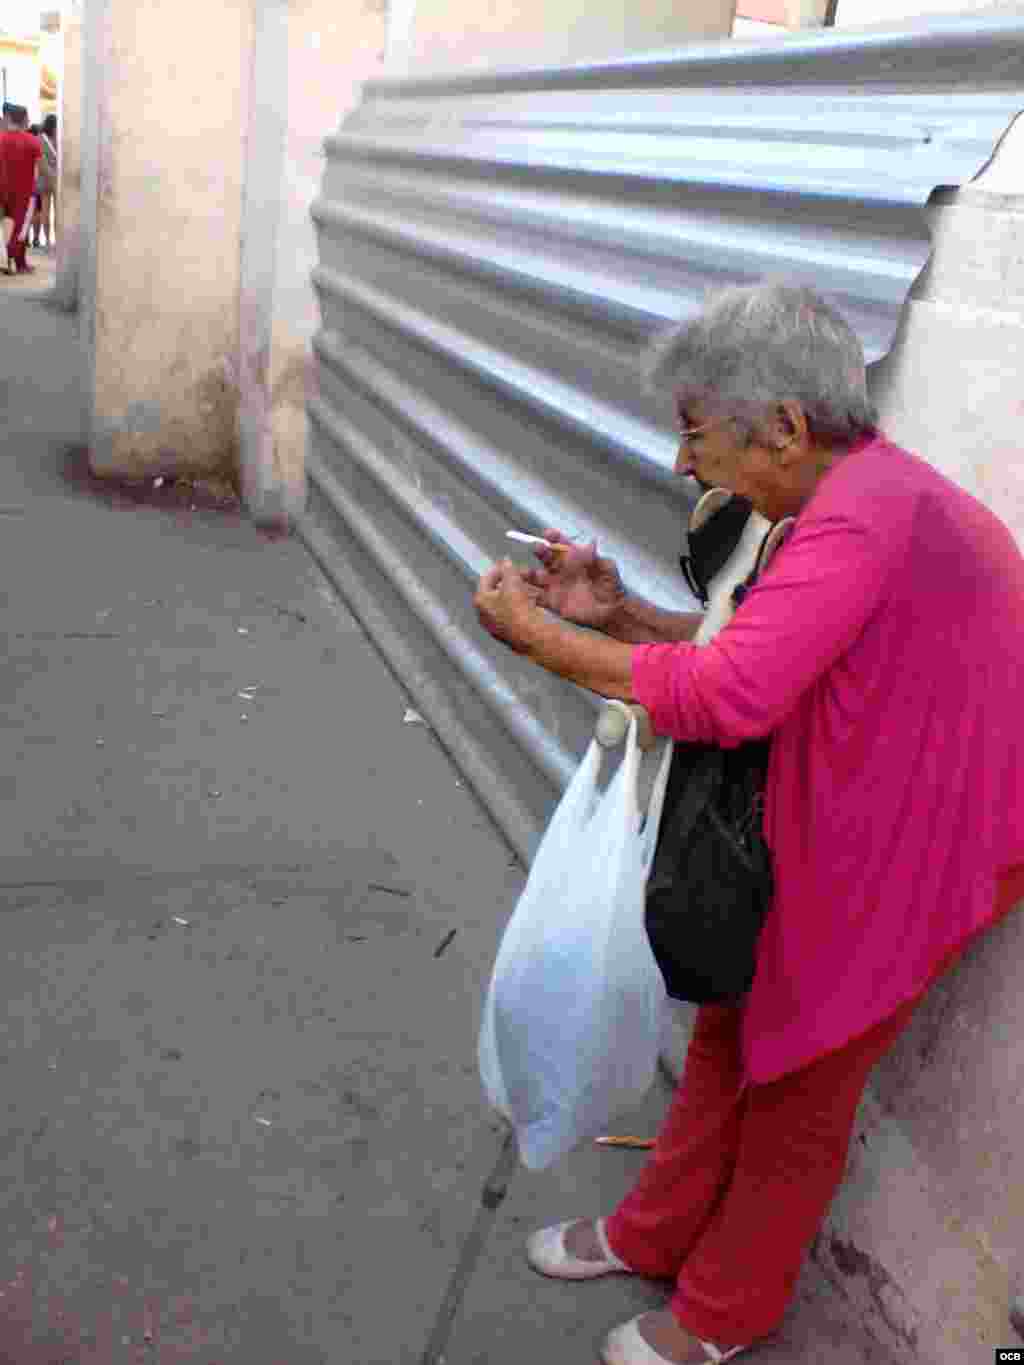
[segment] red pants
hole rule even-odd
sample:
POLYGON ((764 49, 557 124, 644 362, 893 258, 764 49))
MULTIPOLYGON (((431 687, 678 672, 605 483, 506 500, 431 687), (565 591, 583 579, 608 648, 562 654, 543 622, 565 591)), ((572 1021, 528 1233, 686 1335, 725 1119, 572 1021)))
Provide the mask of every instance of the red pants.
MULTIPOLYGON (((642 1275, 677 1281, 670 1307, 681 1324, 696 1337, 729 1345, 767 1336, 780 1325, 806 1253, 842 1179, 856 1111, 870 1071, 906 1026, 920 1000, 919 995, 869 1032, 798 1071, 762 1085, 744 1085, 740 1056, 740 1009, 726 1006, 704 1006, 699 1010, 682 1077, 652 1153, 635 1186, 606 1224, 607 1239, 614 1253, 642 1275)), ((1024 896, 1024 867, 1001 884, 995 916, 999 919, 1024 896)), ((961 954, 962 946, 947 957, 940 972, 961 954)))
POLYGON ((33 210, 33 196, 30 192, 27 196, 13 196, 8 200, 7 215, 13 218, 14 226, 7 250, 9 261, 19 269, 24 269, 28 263, 26 257, 29 231, 33 210))
POLYGON ((610 1247, 634 1270, 654 1278, 675 1279, 677 1287, 670 1306, 680 1323, 697 1337, 727 1344, 756 1340, 780 1326, 804 1258, 843 1175, 854 1118, 870 1070, 909 1021, 915 1001, 867 1035, 795 1073, 763 1085, 743 1086, 739 1039, 741 1010, 727 1006, 700 1007, 683 1074, 652 1154, 635 1187, 605 1225, 610 1247))

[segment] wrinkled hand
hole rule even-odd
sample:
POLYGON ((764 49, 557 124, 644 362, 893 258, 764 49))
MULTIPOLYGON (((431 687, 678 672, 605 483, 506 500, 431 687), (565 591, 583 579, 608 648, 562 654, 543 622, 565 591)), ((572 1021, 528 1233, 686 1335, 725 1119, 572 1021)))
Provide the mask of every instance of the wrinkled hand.
POLYGON ((576 545, 555 528, 543 531, 545 540, 570 547, 562 552, 540 546, 533 551, 544 567, 524 573, 524 582, 538 591, 538 604, 570 621, 602 631, 625 601, 625 589, 615 561, 598 556, 596 542, 584 546, 576 545))
POLYGON ((491 635, 517 652, 526 652, 530 624, 536 617, 540 594, 539 589, 528 581, 529 575, 515 566, 511 560, 505 559, 495 565, 481 577, 474 602, 481 623, 491 635))

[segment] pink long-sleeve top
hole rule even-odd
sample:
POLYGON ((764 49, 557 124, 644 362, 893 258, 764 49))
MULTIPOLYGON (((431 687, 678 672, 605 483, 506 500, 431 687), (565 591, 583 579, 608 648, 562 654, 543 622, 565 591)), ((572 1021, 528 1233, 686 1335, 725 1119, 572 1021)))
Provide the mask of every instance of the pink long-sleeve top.
POLYGON ((751 738, 774 735, 766 791, 765 831, 775 864, 776 892, 759 941, 756 975, 744 1009, 742 1036, 746 1075, 756 1084, 787 1074, 863 1033, 923 989, 947 955, 992 920, 997 878, 1024 861, 1024 561, 1007 527, 973 497, 918 458, 879 436, 861 441, 823 477, 780 550, 726 627, 708 644, 639 645, 633 655, 633 689, 661 734, 730 747, 751 738))

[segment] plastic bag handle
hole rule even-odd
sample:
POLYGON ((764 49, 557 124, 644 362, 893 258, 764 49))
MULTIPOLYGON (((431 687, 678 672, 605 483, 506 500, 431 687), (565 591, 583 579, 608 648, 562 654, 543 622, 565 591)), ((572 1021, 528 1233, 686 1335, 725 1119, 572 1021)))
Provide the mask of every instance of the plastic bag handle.
POLYGON ((637 720, 637 744, 645 753, 655 748, 659 740, 653 730, 649 714, 644 707, 638 704, 629 704, 616 700, 608 700, 604 705, 598 717, 594 736, 602 747, 608 749, 616 747, 626 740, 631 717, 637 720))

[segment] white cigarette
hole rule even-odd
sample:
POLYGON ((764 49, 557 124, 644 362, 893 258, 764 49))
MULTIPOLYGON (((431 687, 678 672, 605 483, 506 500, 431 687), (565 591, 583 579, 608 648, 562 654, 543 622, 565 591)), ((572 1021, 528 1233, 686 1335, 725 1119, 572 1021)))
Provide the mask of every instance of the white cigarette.
POLYGON ((544 538, 517 531, 511 530, 506 532, 507 538, 526 544, 534 544, 558 551, 567 551, 570 547, 562 544, 551 542, 544 538))

